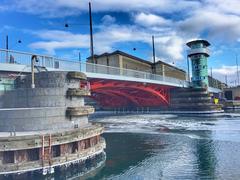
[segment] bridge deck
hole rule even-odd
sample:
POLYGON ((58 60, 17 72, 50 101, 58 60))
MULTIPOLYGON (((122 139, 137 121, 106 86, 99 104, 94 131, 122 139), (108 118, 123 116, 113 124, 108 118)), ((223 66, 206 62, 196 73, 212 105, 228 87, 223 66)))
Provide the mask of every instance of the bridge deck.
MULTIPOLYGON (((189 82, 187 81, 165 76, 158 75, 145 72, 138 71, 127 69, 120 69, 120 68, 88 63, 76 61, 72 61, 44 55, 35 54, 38 58, 37 66, 46 67, 48 71, 80 71, 86 73, 87 77, 92 78, 110 79, 113 80, 130 81, 163 85, 174 87, 189 87, 189 82)), ((31 58, 33 54, 31 53, 22 52, 2 49, 0 49, 0 71, 11 72, 31 72, 31 58), (12 58, 11 60, 10 55, 12 58)), ((209 88, 209 91, 214 92, 220 92, 221 90, 214 88, 209 88)))

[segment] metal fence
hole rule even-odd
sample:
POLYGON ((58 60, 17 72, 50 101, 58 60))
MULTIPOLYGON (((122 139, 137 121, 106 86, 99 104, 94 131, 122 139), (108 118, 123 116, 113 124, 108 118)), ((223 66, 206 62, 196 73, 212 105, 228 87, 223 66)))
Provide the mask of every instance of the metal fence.
POLYGON ((31 59, 33 55, 37 56, 38 61, 35 66, 46 67, 49 71, 54 70, 75 71, 79 71, 87 73, 93 73, 111 75, 118 76, 122 76, 136 78, 151 80, 161 81, 169 83, 175 84, 178 86, 182 86, 187 87, 189 86, 189 82, 187 81, 174 78, 150 73, 149 72, 145 72, 133 70, 114 67, 103 65, 89 63, 70 60, 62 59, 56 57, 37 54, 23 52, 3 49, 0 49, 0 63, 3 63, 18 64, 30 66, 31 64, 31 59))

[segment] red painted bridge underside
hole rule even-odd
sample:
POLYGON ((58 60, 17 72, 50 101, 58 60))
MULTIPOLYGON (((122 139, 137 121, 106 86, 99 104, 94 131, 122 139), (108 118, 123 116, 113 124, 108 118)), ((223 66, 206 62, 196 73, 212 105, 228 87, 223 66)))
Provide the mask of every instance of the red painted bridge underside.
POLYGON ((172 87, 161 85, 144 83, 125 81, 110 80, 100 79, 89 79, 91 87, 92 97, 94 99, 98 102, 100 106, 105 107, 111 108, 124 107, 152 107, 167 106, 169 103, 169 89, 172 87))

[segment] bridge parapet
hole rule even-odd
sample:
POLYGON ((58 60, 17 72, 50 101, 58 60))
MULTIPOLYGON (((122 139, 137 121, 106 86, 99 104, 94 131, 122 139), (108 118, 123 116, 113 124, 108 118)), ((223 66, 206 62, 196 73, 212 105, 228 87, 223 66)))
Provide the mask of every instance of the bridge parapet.
MULTIPOLYGON (((80 71, 85 73, 90 79, 92 75, 94 78, 99 77, 99 79, 103 75, 108 75, 114 76, 119 78, 119 80, 131 80, 139 82, 147 82, 151 81, 152 83, 159 84, 164 84, 172 86, 181 87, 187 87, 190 85, 187 81, 165 76, 154 74, 147 72, 133 70, 96 64, 89 63, 83 62, 76 60, 76 61, 57 58, 56 57, 37 54, 28 53, 24 52, 10 50, 0 49, 0 60, 1 66, 0 71, 24 72, 31 72, 31 57, 36 54, 38 61, 36 64, 37 67, 45 67, 49 71, 55 70, 64 71, 80 71), (125 79, 129 77, 131 79, 125 79)), ((111 78, 110 76, 107 78, 111 78)))
POLYGON ((73 60, 61 59, 56 57, 38 54, 29 53, 4 49, 0 49, 0 71, 15 72, 31 72, 31 59, 33 55, 36 55, 38 59, 36 66, 41 67, 45 67, 49 71, 57 71, 55 70, 64 71, 79 71, 83 72, 90 78, 107 78, 117 80, 117 79, 122 80, 139 82, 157 84, 165 85, 175 87, 189 87, 190 83, 187 81, 165 76, 154 74, 147 72, 133 70, 96 64, 88 63, 77 60, 73 60))

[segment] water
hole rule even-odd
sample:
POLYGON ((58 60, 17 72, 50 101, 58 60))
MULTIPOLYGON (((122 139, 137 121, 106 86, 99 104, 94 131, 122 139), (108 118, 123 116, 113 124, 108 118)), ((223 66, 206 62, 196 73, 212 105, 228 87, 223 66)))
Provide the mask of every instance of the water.
POLYGON ((225 113, 220 116, 210 117, 188 117, 172 115, 163 115, 153 114, 137 115, 115 116, 95 119, 94 122, 102 123, 106 128, 105 138, 107 143, 107 150, 106 148, 107 159, 103 168, 95 175, 87 179, 94 180, 101 179, 132 180, 184 179, 240 179, 240 114, 236 113, 225 113))
MULTIPOLYGON (((90 173, 83 177, 73 171, 67 179, 110 180, 157 180, 161 179, 165 180, 177 179, 181 180, 194 179, 231 179, 236 180, 240 179, 240 113, 227 113, 209 117, 192 117, 172 115, 162 115, 156 114, 145 114, 113 116, 95 118, 90 121, 100 123, 104 125, 106 131, 103 135, 106 140, 107 145, 106 152, 107 159, 103 165, 90 173)), ((57 177, 54 179, 66 179, 63 177, 57 177)))

